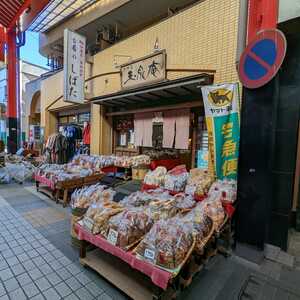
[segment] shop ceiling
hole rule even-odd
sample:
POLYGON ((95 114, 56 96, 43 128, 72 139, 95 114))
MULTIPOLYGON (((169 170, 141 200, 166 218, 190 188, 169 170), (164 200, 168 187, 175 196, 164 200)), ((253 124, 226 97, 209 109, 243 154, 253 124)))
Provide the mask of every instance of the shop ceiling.
POLYGON ((0 24, 6 28, 10 28, 15 24, 19 17, 25 6, 30 4, 30 1, 26 0, 1 0, 0 3, 0 24))
POLYGON ((169 81, 165 81, 154 85, 150 85, 139 88, 127 90, 123 90, 119 92, 104 96, 94 97, 91 101, 96 104, 100 104, 111 108, 110 113, 114 112, 118 113, 127 112, 132 109, 154 107, 166 105, 182 104, 189 102, 193 102, 192 106, 202 106, 201 99, 202 99, 201 90, 201 86, 212 84, 214 79, 214 76, 210 74, 200 74, 192 76, 169 81))

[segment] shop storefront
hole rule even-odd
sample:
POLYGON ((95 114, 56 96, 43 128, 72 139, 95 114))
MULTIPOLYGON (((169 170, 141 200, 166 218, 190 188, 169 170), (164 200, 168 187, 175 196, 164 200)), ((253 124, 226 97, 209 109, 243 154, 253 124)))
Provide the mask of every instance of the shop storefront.
POLYGON ((117 155, 123 155, 132 156, 140 154, 145 154, 156 160, 176 160, 185 164, 190 168, 198 166, 204 161, 200 159, 208 150, 207 132, 204 120, 204 111, 201 90, 201 86, 213 84, 214 74, 201 74, 170 81, 166 80, 166 62, 167 53, 163 51, 137 60, 121 67, 121 74, 122 90, 117 93, 92 99, 93 104, 100 104, 105 110, 105 116, 110 119, 112 130, 112 152, 117 155))

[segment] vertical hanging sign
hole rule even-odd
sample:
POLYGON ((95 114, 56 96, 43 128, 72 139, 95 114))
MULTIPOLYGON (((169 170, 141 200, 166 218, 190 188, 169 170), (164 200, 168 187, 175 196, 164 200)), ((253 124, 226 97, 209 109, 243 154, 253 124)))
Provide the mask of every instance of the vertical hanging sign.
POLYGON ((84 103, 85 73, 85 60, 86 38, 83 36, 69 30, 65 28, 64 33, 64 101, 74 103, 84 103))
POLYGON ((226 84, 211 86, 206 86, 202 88, 203 99, 204 103, 209 142, 209 149, 216 177, 220 179, 228 178, 233 179, 237 179, 239 149, 240 133, 240 112, 238 83, 234 84, 226 84))

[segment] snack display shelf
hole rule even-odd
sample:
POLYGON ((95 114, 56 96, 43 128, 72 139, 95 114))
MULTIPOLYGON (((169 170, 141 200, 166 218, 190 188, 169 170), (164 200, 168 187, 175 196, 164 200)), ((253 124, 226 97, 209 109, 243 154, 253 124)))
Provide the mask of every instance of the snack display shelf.
POLYGON ((70 192, 75 189, 83 187, 88 185, 92 185, 97 183, 104 177, 104 173, 96 173, 89 176, 82 178, 77 178, 69 180, 61 181, 56 182, 43 176, 35 175, 36 190, 45 194, 58 203, 61 202, 65 208, 68 204, 70 199, 69 198, 70 192))

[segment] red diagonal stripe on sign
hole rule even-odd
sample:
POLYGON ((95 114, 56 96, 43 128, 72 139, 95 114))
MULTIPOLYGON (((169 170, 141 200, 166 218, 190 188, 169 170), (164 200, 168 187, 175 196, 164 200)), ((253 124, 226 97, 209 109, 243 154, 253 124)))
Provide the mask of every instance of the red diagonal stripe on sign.
POLYGON ((270 71, 272 68, 272 66, 270 65, 261 58, 251 51, 251 52, 248 53, 249 58, 250 57, 263 67, 268 71, 270 71))

